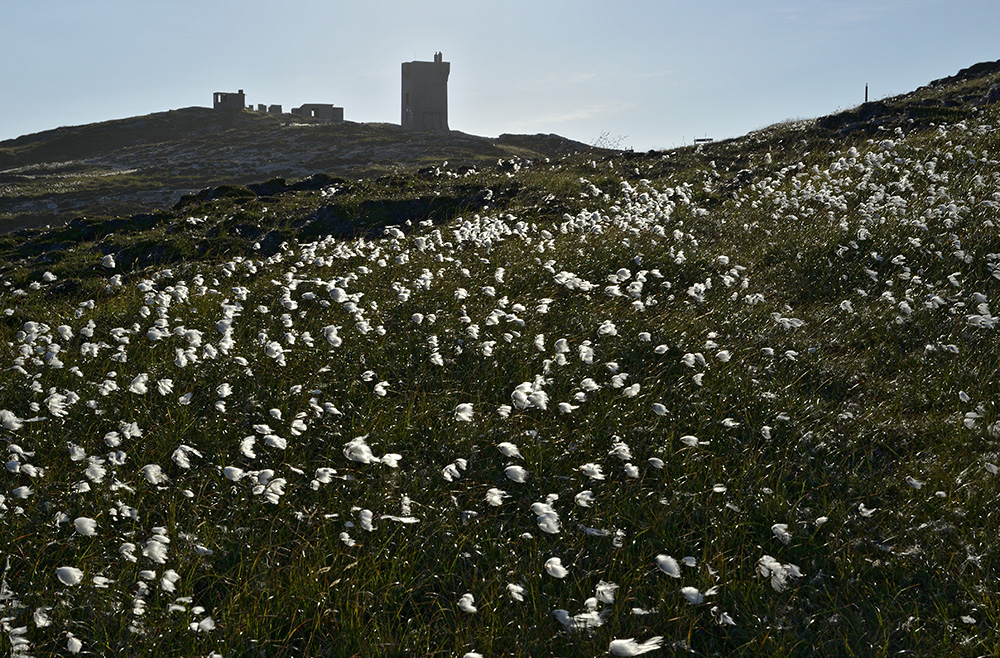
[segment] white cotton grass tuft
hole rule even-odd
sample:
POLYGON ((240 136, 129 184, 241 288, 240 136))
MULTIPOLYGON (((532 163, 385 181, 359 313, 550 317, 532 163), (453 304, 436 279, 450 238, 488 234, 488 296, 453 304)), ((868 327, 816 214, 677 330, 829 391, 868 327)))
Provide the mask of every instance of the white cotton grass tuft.
POLYGON ((524 459, 519 450, 518 446, 510 442, 502 442, 496 446, 503 456, 510 458, 524 459))
POLYGON ((609 605, 615 603, 616 592, 619 588, 619 586, 612 582, 607 582, 602 580, 598 582, 595 588, 595 597, 601 602, 609 605))
POLYGON ((533 382, 525 382, 518 385, 512 393, 511 397, 515 407, 519 409, 538 409, 543 411, 547 410, 548 399, 548 395, 541 387, 542 382, 537 379, 533 382))
POLYGON ((470 593, 466 593, 459 598, 458 605, 459 609, 463 612, 469 614, 475 614, 478 610, 474 603, 474 596, 470 593))
POLYGON ((359 523, 362 529, 368 532, 373 532, 375 529, 373 525, 373 521, 374 515, 372 511, 367 509, 363 509, 359 511, 359 523))
POLYGON ((69 653, 74 654, 79 654, 83 648, 83 644, 81 640, 80 640, 71 633, 67 633, 66 649, 69 653))
POLYGON ((59 581, 65 585, 70 586, 74 586, 80 583, 83 578, 83 572, 77 568, 69 566, 63 566, 56 569, 56 575, 59 581))
POLYGON ((788 525, 783 523, 775 523, 771 529, 772 533, 782 544, 787 545, 792 541, 792 535, 788 530, 788 525))
POLYGON ((601 465, 593 463, 587 463, 580 466, 578 470, 589 478, 595 480, 604 480, 605 478, 601 465))
POLYGON ((74 529, 77 534, 84 536, 95 536, 97 533, 97 520, 87 517, 79 517, 74 520, 74 529))
POLYGON ((343 453, 349 460, 360 463, 367 464, 380 462, 379 458, 374 456, 370 448, 366 443, 367 435, 356 437, 344 445, 343 453))
POLYGON ((172 453, 172 461, 179 467, 183 469, 190 469, 191 467, 190 456, 203 457, 202 453, 196 449, 186 445, 182 444, 172 453))
POLYGON ((461 403, 455 407, 454 414, 455 421, 466 422, 471 422, 473 419, 473 404, 469 403, 461 403))
POLYGON ((488 504, 495 507, 498 507, 502 505, 505 498, 509 498, 509 495, 503 490, 496 488, 490 488, 487 492, 485 498, 488 504))
POLYGON ((661 554, 656 556, 655 563, 660 570, 667 575, 673 578, 681 578, 681 573, 680 566, 676 559, 666 554, 661 554))
POLYGON ((236 483, 244 477, 244 470, 241 468, 233 466, 227 466, 222 469, 223 475, 226 479, 236 483))
POLYGON ((451 482, 455 481, 461 478, 463 473, 467 468, 468 463, 466 459, 460 458, 444 467, 442 471, 442 475, 446 481, 451 482))
POLYGON ((148 389, 147 385, 149 377, 147 373, 141 373, 133 379, 128 388, 129 392, 136 394, 143 395, 147 393, 148 389))
POLYGON ((562 564, 561 559, 557 557, 551 557, 544 564, 545 571, 552 577, 560 579, 565 578, 569 572, 562 564))
POLYGON ((735 626, 736 622, 729 613, 722 610, 717 606, 713 606, 710 611, 710 612, 715 619, 716 623, 722 626, 735 626))
POLYGON ((527 591, 522 585, 511 583, 506 586, 507 594, 514 600, 519 602, 523 602, 527 591))
POLYGON ((285 450, 287 447, 287 440, 282 437, 272 434, 264 435, 264 441, 266 446, 280 450, 285 450))
POLYGON ((585 490, 578 493, 574 497, 574 501, 578 506, 587 508, 591 507, 596 498, 591 490, 585 490))
POLYGON ((598 327, 597 332, 599 336, 617 336, 617 329, 614 323, 610 320, 606 320, 598 327))
POLYGON ((163 471, 162 467, 157 464, 146 464, 141 470, 143 476, 151 485, 161 485, 168 482, 168 478, 163 471))
POLYGON ((532 512, 536 514, 536 521, 539 528, 544 532, 548 534, 558 534, 560 531, 559 517, 555 510, 547 503, 533 503, 531 507, 532 512))
POLYGON ((34 624, 39 628, 42 628, 50 626, 52 622, 50 616, 49 618, 48 613, 52 608, 50 607, 42 607, 35 610, 32 616, 34 624))
POLYGON ((609 653, 614 656, 620 657, 635 656, 658 650, 663 646, 663 636, 655 636, 644 642, 636 642, 634 638, 622 639, 615 639, 610 642, 609 649, 609 653))
POLYGON ((610 608, 600 612, 597 611, 597 601, 595 597, 587 600, 587 610, 581 613, 572 616, 567 610, 561 609, 553 610, 553 616, 570 632, 590 631, 603 625, 606 618, 610 612, 610 608))
POLYGON ((155 536, 146 543, 143 552, 143 556, 158 564, 166 564, 168 545, 162 540, 166 538, 159 536, 155 536))
POLYGON ((180 576, 174 569, 167 569, 164 573, 160 581, 160 585, 162 590, 169 593, 172 593, 176 591, 176 583, 180 580, 180 576))
POLYGON ((524 483, 528 477, 528 472, 522 467, 518 465, 512 465, 505 468, 504 472, 507 478, 517 483, 524 483))
POLYGON ((251 436, 247 436, 240 440, 240 454, 250 459, 257 459, 257 453, 254 452, 253 447, 257 441, 256 437, 251 436))
POLYGON ((130 542, 125 542, 119 547, 119 552, 122 557, 129 562, 136 563, 138 559, 135 553, 137 546, 130 542))
POLYGON ((193 631, 200 632, 207 632, 215 629, 215 623, 212 617, 207 617, 197 622, 191 622, 190 627, 193 631))
POLYGON ((694 605, 699 605, 704 602, 705 596, 701 591, 694 587, 690 586, 685 586, 680 589, 680 592, 689 604, 694 605))
POLYGON ((21 429, 24 421, 13 413, 5 409, 0 409, 0 427, 6 430, 13 431, 21 429))
POLYGON ((803 574, 797 565, 791 564, 783 564, 769 555, 764 555, 759 559, 757 564, 759 573, 764 577, 769 577, 772 588, 777 592, 781 592, 785 591, 794 579, 800 578, 803 574))
POLYGON ((620 440, 616 440, 608 454, 618 457, 621 461, 630 461, 633 457, 629 447, 627 444, 620 440))
POLYGON ((84 473, 85 477, 91 482, 96 484, 102 482, 108 470, 104 468, 103 461, 95 457, 88 457, 88 465, 84 473))

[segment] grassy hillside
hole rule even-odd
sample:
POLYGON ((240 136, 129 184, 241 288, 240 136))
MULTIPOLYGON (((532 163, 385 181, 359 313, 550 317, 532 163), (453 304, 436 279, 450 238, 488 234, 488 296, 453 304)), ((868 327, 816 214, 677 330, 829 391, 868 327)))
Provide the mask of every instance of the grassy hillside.
POLYGON ((329 123, 309 118, 252 112, 225 113, 203 108, 188 108, 145 116, 59 129, 0 142, 0 232, 47 224, 60 225, 77 216, 127 215, 172 205, 183 195, 221 184, 246 184, 276 177, 300 178, 320 171, 350 178, 374 176, 449 161, 457 166, 495 164, 499 158, 556 156, 587 149, 585 145, 553 135, 504 135, 494 139, 460 133, 416 133, 389 124, 329 123))
POLYGON ((997 73, 919 90, 947 116, 909 116, 915 96, 891 100, 871 116, 776 126, 738 140, 672 152, 504 161, 490 169, 440 166, 358 182, 333 179, 208 190, 176 207, 127 220, 78 220, 59 230, 4 236, 0 244, 0 435, 8 456, 0 487, 0 650, 19 655, 353 656, 652 655, 751 656, 979 656, 1000 653, 1000 520, 994 503, 1000 491, 1000 349, 994 312, 1000 304, 1000 107, 981 103, 997 73), (976 100, 948 107, 956 92, 976 100))

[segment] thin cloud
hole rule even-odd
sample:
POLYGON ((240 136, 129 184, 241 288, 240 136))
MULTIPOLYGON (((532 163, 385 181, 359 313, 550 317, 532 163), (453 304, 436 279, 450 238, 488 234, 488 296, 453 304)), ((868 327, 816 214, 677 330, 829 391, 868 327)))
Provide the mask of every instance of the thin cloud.
POLYGON ((660 78, 670 76, 675 74, 675 71, 671 70, 659 70, 657 71, 650 71, 636 72, 631 74, 630 78, 640 80, 660 78))
POLYGON ((567 111, 558 111, 537 115, 527 120, 518 121, 511 124, 513 128, 518 129, 534 126, 543 125, 562 124, 602 117, 613 116, 633 107, 635 104, 619 102, 584 106, 567 111))
POLYGON ((535 86, 549 86, 562 83, 577 84, 590 83, 599 79, 597 72, 575 72, 564 74, 552 74, 543 76, 534 80, 531 84, 535 86))

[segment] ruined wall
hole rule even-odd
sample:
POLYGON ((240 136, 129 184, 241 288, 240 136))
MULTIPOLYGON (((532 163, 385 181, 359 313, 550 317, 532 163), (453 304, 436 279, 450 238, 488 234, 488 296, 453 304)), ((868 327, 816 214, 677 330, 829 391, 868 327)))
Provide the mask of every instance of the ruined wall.
POLYGON ((316 118, 322 120, 339 122, 344 120, 344 109, 341 107, 336 107, 330 104, 326 104, 310 103, 291 110, 291 114, 316 118))
MULTIPOLYGON (((308 103, 290 110, 291 114, 319 119, 334 122, 342 122, 344 118, 344 108, 335 106, 331 104, 313 103, 308 103)), ((215 92, 213 96, 213 109, 223 111, 241 111, 245 109, 253 110, 253 106, 245 107, 245 91, 241 89, 237 93, 227 92, 215 92)), ((259 102, 256 106, 256 111, 261 113, 282 114, 282 106, 278 104, 267 105, 259 102)))
POLYGON ((245 95, 242 89, 235 93, 229 92, 215 92, 213 98, 213 109, 225 111, 241 111, 245 109, 245 95))
POLYGON ((404 129, 439 132, 448 131, 447 96, 447 82, 450 71, 450 62, 444 62, 441 53, 436 53, 433 62, 418 61, 402 63, 401 125, 404 129))

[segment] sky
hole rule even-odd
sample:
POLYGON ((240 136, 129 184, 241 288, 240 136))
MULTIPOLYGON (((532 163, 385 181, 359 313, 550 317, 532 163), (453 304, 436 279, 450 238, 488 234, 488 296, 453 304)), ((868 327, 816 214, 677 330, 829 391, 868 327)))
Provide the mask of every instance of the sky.
POLYGON ((342 106, 349 121, 400 123, 400 63, 431 60, 438 50, 449 63, 449 123, 452 130, 493 137, 505 133, 556 133, 585 143, 641 150, 674 148, 701 138, 727 139, 786 120, 818 117, 861 104, 867 83, 871 100, 902 94, 973 64, 1000 59, 1000 0, 506 0, 497 3, 478 0, 301 0, 291 3, 257 0, 3 0, 0 31, 0 141, 50 129, 196 106, 211 107, 213 92, 245 90, 247 104, 281 104, 286 110, 310 101, 342 106))

